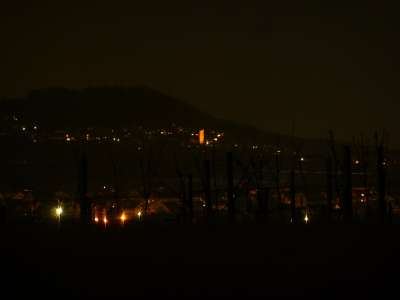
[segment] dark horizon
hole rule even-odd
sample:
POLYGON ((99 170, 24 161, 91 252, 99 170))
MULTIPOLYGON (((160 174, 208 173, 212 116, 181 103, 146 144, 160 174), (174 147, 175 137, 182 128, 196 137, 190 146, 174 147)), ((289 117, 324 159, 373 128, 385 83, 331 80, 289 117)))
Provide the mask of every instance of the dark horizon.
POLYGON ((391 134, 391 143, 398 145, 400 138, 400 128, 396 119, 399 108, 397 83, 399 62, 396 55, 400 51, 397 36, 399 26, 394 8, 387 2, 366 1, 348 4, 337 2, 330 4, 319 2, 304 4, 295 1, 283 4, 272 3, 238 4, 224 1, 214 4, 205 1, 195 4, 184 1, 170 1, 166 3, 148 4, 96 1, 96 5, 81 4, 76 7, 65 1, 43 1, 32 3, 6 3, 0 15, 5 25, 1 26, 2 44, 0 56, 3 60, 0 91, 0 98, 26 94, 29 90, 57 86, 72 88, 107 85, 146 85, 188 102, 206 112, 224 119, 235 120, 268 131, 291 135, 293 120, 296 124, 296 135, 302 137, 324 138, 329 129, 333 129, 339 138, 349 140, 363 132, 367 135, 384 128, 391 134))

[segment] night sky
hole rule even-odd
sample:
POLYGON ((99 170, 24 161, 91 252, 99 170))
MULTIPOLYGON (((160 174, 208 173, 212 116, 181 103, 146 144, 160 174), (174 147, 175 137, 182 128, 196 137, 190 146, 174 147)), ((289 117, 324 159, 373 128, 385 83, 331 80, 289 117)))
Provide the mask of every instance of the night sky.
POLYGON ((378 128, 387 128, 391 134, 391 143, 400 145, 400 126, 396 118, 400 108, 398 83, 399 71, 398 10, 382 1, 329 1, 125 1, 36 1, 9 1, 1 4, 0 49, 0 98, 26 94, 30 89, 54 86, 79 87, 106 85, 147 85, 193 104, 199 108, 217 116, 255 125, 260 128, 281 133, 291 133, 292 120, 296 119, 296 134, 300 136, 326 137, 329 128, 333 128, 339 138, 350 138, 362 131, 366 133, 378 128))

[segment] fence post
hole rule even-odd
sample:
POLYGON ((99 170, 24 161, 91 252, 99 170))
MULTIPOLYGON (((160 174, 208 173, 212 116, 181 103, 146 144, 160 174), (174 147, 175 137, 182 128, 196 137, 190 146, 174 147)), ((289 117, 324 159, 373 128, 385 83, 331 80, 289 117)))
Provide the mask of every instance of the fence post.
POLYGON ((327 159, 326 166, 326 170, 327 174, 326 181, 327 203, 327 212, 328 222, 331 222, 332 220, 332 210, 333 194, 332 183, 333 179, 332 172, 332 161, 330 157, 327 159))
POLYGON ((351 222, 353 217, 352 198, 352 168, 351 147, 349 146, 345 146, 344 149, 344 180, 343 203, 343 208, 344 218, 345 222, 351 222))
POLYGON ((193 222, 194 217, 193 206, 193 189, 192 178, 192 174, 189 174, 188 177, 188 200, 189 218, 190 222, 193 222))
POLYGON ((211 193, 211 185, 210 162, 209 160, 205 160, 204 162, 205 180, 205 191, 204 189, 205 196, 206 214, 208 218, 210 218, 212 213, 211 193))
POLYGON ((295 184, 295 171, 293 170, 291 170, 290 175, 290 199, 291 217, 291 221, 292 223, 296 223, 296 206, 295 199, 296 195, 295 184))
POLYGON ((378 189, 378 200, 379 220, 383 223, 386 219, 386 203, 385 199, 386 193, 386 174, 384 156, 384 151, 383 146, 379 146, 377 150, 377 177, 378 183, 377 181, 378 189))
POLYGON ((233 157, 232 152, 228 152, 227 155, 227 188, 228 208, 228 213, 231 220, 232 221, 234 221, 235 209, 234 197, 233 188, 233 157))
POLYGON ((87 196, 87 191, 88 193, 87 186, 87 173, 88 165, 87 158, 85 153, 83 153, 79 163, 79 189, 80 211, 80 219, 82 224, 89 224, 91 221, 91 204, 87 196))

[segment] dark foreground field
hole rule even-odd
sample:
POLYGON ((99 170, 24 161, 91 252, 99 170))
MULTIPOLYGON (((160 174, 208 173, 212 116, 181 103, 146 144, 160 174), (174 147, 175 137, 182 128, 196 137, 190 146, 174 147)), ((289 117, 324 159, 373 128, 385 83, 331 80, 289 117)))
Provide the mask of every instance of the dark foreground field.
POLYGON ((64 227, 59 230, 41 225, 9 226, 1 229, 1 282, 0 299, 53 299, 66 298, 70 299, 85 298, 132 299, 145 298, 150 299, 203 298, 247 298, 258 297, 274 299, 286 298, 301 299, 399 299, 400 263, 399 226, 346 225, 260 226, 205 226, 179 227, 175 225, 153 225, 103 230, 92 228, 64 227))

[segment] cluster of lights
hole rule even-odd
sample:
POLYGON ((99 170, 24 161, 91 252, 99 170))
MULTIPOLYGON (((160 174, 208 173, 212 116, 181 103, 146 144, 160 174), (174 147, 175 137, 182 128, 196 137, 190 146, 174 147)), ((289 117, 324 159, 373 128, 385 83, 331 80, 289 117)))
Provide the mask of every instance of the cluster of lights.
MULTIPOLYGON (((120 220, 122 225, 124 225, 128 219, 128 217, 126 213, 124 212, 122 212, 118 219, 120 220)), ((109 222, 109 218, 108 220, 107 216, 104 216, 101 221, 106 227, 109 222)), ((97 216, 94 217, 94 222, 97 223, 101 222, 100 221, 99 217, 97 216)), ((139 220, 141 219, 142 213, 143 212, 139 211, 137 213, 137 218, 138 216, 139 220)))
POLYGON ((365 198, 365 193, 361 193, 361 200, 360 198, 361 203, 364 203, 365 201, 364 196, 365 198))

